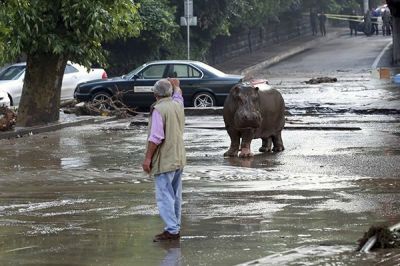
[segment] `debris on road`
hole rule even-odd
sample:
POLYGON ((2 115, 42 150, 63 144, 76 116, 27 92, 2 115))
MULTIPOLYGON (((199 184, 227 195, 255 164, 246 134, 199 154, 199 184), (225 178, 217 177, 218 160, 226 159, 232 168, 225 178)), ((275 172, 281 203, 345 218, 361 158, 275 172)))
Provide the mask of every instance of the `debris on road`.
POLYGON ((75 114, 78 116, 90 115, 91 116, 114 116, 118 118, 124 118, 131 117, 137 115, 136 109, 127 107, 117 96, 114 96, 109 98, 101 100, 90 102, 82 102, 74 105, 73 107, 64 109, 64 113, 69 114, 75 114))
POLYGON ((398 74, 394 76, 393 80, 395 84, 400 84, 400 74, 398 74))
POLYGON ((0 131, 8 131, 12 129, 16 122, 16 113, 12 110, 5 106, 1 106, 0 109, 0 131))
POLYGON ((323 77, 319 77, 317 78, 313 78, 308 81, 305 81, 306 84, 312 84, 329 83, 333 83, 337 82, 337 78, 323 77))
POLYGON ((390 248, 400 248, 400 229, 394 230, 387 226, 380 226, 371 226, 367 232, 365 232, 363 237, 358 241, 359 243, 358 251, 370 252, 370 250, 390 248))

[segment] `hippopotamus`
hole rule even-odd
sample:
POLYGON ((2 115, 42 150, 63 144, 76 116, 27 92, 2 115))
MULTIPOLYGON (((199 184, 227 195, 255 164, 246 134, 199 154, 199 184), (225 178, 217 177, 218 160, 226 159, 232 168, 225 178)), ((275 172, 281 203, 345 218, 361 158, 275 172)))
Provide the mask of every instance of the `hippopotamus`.
POLYGON ((226 128, 231 140, 231 144, 229 149, 223 156, 230 157, 237 157, 240 149, 239 157, 248 157, 253 156, 250 149, 252 139, 262 138, 262 145, 259 150, 261 152, 268 152, 272 151, 277 152, 283 151, 284 147, 281 135, 281 132, 284 127, 285 121, 285 105, 284 100, 280 92, 267 86, 256 86, 249 83, 241 83, 231 88, 228 96, 225 101, 223 109, 223 116, 226 128))

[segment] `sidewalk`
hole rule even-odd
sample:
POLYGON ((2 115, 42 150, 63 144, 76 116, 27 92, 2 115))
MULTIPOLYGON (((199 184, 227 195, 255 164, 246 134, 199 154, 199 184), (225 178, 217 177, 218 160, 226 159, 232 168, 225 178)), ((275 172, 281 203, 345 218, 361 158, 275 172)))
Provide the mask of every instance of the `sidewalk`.
POLYGON ((321 43, 334 39, 343 34, 348 34, 348 28, 329 28, 326 37, 309 35, 307 36, 301 36, 295 39, 268 47, 255 51, 251 54, 246 54, 232 59, 216 65, 215 67, 226 73, 247 75, 251 75, 252 72, 272 65, 280 62, 290 57, 303 52, 316 46, 321 43))
POLYGON ((60 118, 58 122, 52 123, 45 125, 31 127, 21 128, 15 128, 10 131, 0 132, 0 140, 3 139, 17 138, 30 135, 48 132, 57 130, 62 129, 68 127, 79 126, 89 124, 94 124, 107 122, 112 121, 118 119, 114 117, 94 116, 84 116, 68 115, 60 112, 60 118))

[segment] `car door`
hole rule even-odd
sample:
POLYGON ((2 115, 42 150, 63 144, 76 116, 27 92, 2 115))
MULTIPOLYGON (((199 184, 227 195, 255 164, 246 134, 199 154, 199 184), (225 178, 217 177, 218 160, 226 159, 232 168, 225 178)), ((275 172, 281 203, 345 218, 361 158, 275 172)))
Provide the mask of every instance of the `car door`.
MULTIPOLYGON (((139 107, 148 108, 155 102, 155 98, 153 94, 152 89, 155 83, 159 80, 167 76, 167 64, 163 63, 164 64, 152 64, 146 67, 136 75, 133 77, 134 81, 134 88, 130 88, 130 93, 126 94, 125 98, 129 103, 130 106, 135 106, 139 107), (132 94, 132 89, 134 90, 132 94)), ((124 91, 127 91, 125 87, 124 91)))
POLYGON ((171 64, 169 70, 169 76, 177 78, 180 80, 180 86, 182 90, 185 103, 185 106, 192 106, 192 99, 194 95, 198 92, 198 89, 202 87, 202 79, 203 73, 199 70, 188 64, 178 63, 176 64, 171 64))
POLYGON ((80 74, 78 69, 67 63, 64 73, 61 91, 61 100, 73 99, 73 94, 76 87, 79 81, 79 76, 80 74))

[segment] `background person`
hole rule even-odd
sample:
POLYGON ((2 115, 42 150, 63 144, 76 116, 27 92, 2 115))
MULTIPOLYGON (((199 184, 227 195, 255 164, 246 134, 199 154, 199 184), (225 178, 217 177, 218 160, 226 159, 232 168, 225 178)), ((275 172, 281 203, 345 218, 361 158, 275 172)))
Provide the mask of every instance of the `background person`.
POLYGON ((390 36, 391 34, 391 16, 390 11, 388 7, 386 7, 384 11, 382 13, 382 21, 383 23, 382 28, 382 32, 385 37, 385 35, 390 36))
POLYGON ((375 32, 376 36, 377 35, 379 34, 378 19, 378 14, 375 10, 377 9, 373 8, 371 10, 371 18, 372 28, 372 32, 375 32))
POLYGON ((357 36, 357 29, 359 24, 360 23, 356 21, 356 17, 355 16, 357 15, 355 10, 352 10, 350 14, 352 16, 349 19, 349 25, 350 31, 350 35, 353 35, 353 31, 355 36, 357 36))
POLYGON ((311 7, 310 12, 310 23, 313 37, 314 35, 315 37, 318 33, 317 27, 318 21, 318 16, 317 12, 313 9, 311 7))
POLYGON ((181 222, 182 188, 182 181, 181 177, 183 169, 186 163, 186 157, 183 136, 185 120, 183 102, 182 92, 179 87, 179 79, 161 79, 154 84, 153 91, 157 101, 152 105, 150 113, 149 128, 147 147, 144 160, 142 167, 145 172, 154 176, 155 180, 156 200, 160 215, 165 224, 164 231, 160 234, 156 235, 153 240, 155 242, 167 240, 179 240, 180 236, 181 222))
POLYGON ((326 36, 326 26, 325 26, 327 18, 323 11, 319 14, 318 18, 319 20, 319 25, 321 34, 322 36, 326 36))

